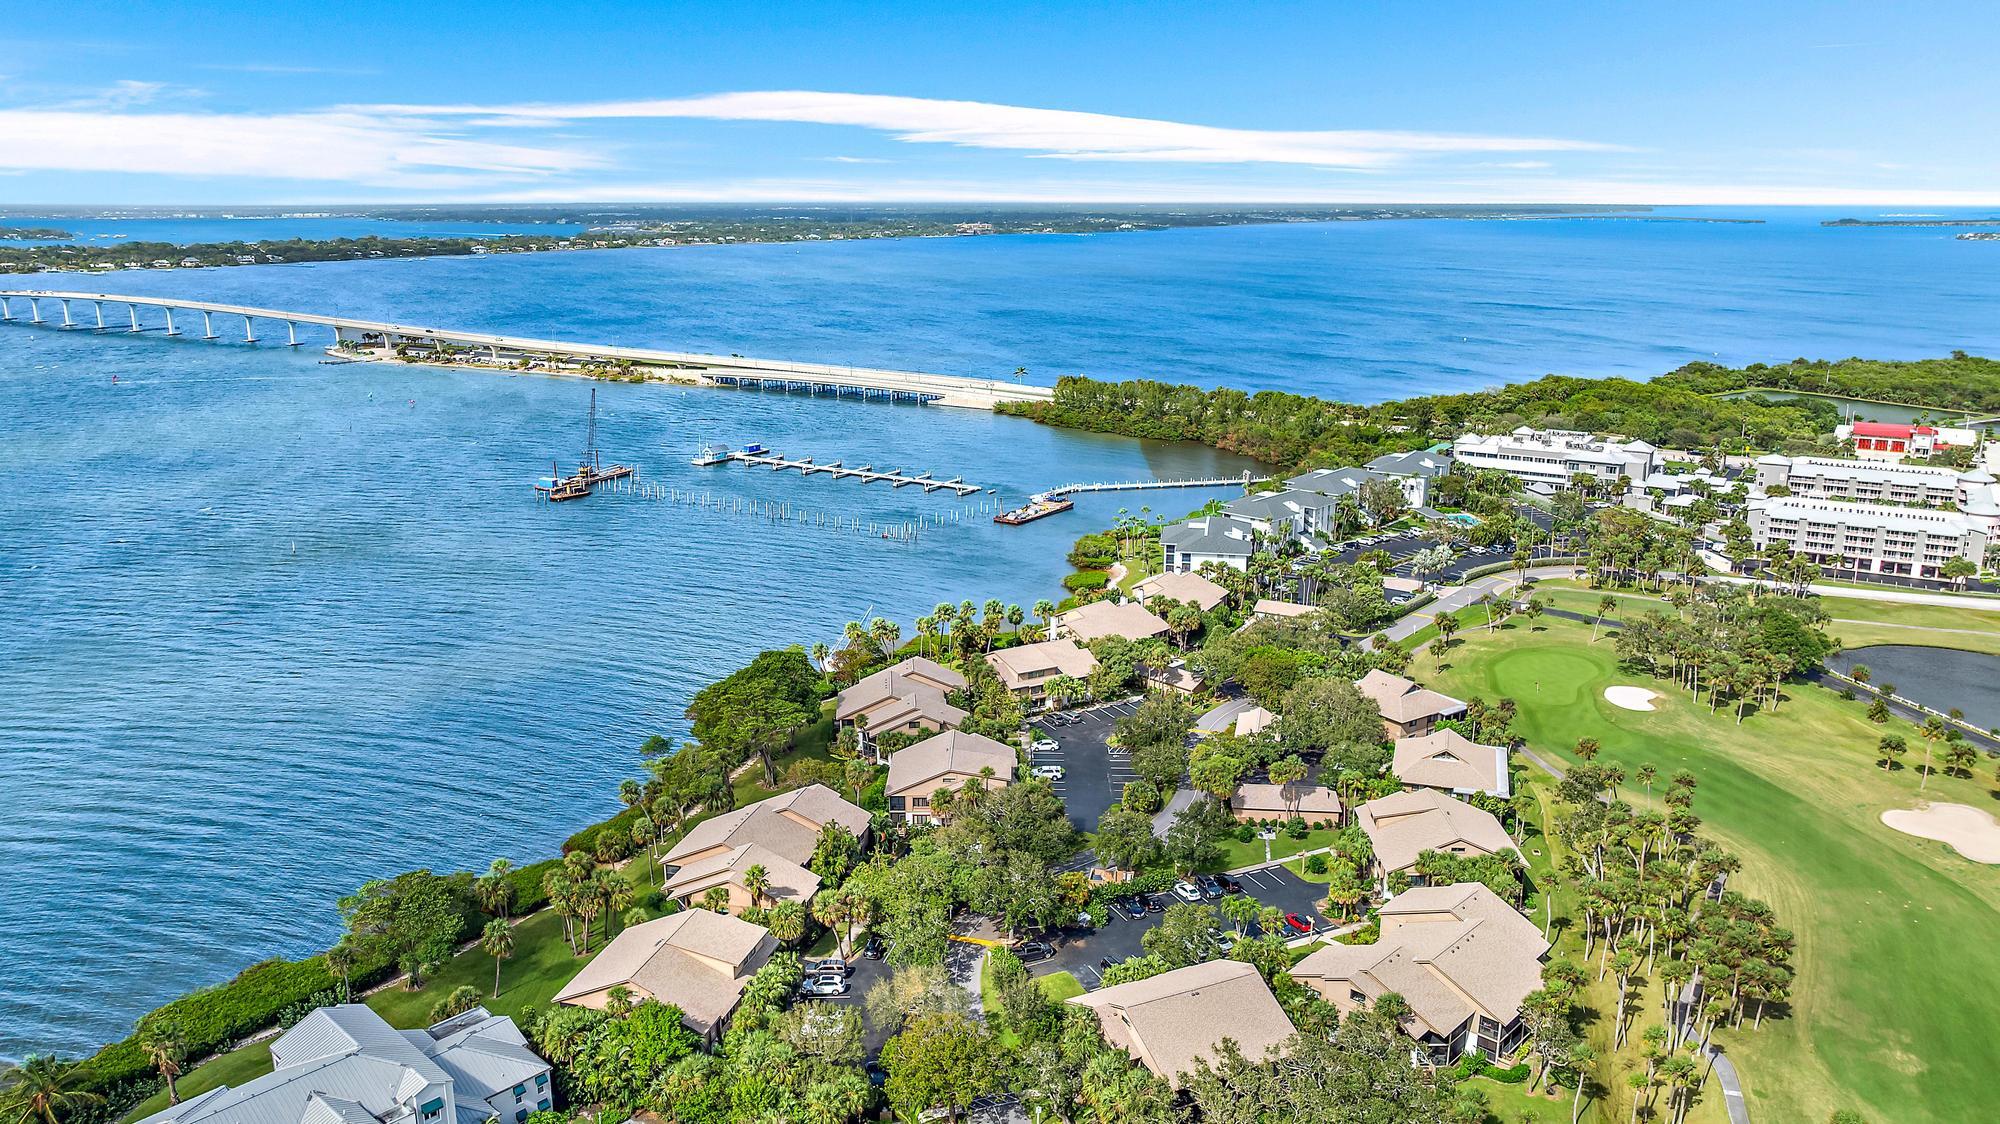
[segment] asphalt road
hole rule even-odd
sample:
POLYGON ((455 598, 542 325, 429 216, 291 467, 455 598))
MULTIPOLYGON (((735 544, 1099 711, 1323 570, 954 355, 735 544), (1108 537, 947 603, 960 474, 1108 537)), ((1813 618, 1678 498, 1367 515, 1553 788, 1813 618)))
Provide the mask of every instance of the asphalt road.
MULTIPOLYGON (((1159 924, 1163 913, 1147 913, 1143 920, 1133 921, 1115 913, 1105 925, 1093 931, 1071 930, 1056 934, 1052 941, 1058 950, 1055 957, 1031 966, 1031 975, 1045 975, 1060 971, 1070 971, 1088 989, 1095 989, 1101 976, 1101 961, 1117 962, 1143 954, 1142 935, 1159 924)), ((1323 894, 1323 886, 1305 881, 1283 868, 1271 868, 1235 876, 1244 886, 1244 892, 1261 903, 1301 915, 1320 931, 1334 927, 1318 914, 1315 903, 1323 894)), ((1180 902, 1170 891, 1155 896, 1165 905, 1180 902)))

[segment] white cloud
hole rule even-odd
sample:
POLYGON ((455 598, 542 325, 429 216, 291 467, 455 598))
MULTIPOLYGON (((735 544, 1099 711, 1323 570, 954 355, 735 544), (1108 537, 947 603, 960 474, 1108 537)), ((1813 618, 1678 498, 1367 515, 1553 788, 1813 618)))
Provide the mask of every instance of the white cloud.
POLYGON ((1235 129, 1152 119, 957 100, 806 91, 752 91, 685 98, 571 104, 498 106, 361 106, 362 112, 509 119, 525 124, 614 119, 694 119, 807 123, 868 128, 891 133, 899 141, 1027 152, 1042 158, 1083 161, 1292 164, 1342 168, 1377 168, 1420 155, 1508 152, 1606 151, 1618 147, 1570 139, 1350 130, 1298 131, 1235 129))
POLYGON ((349 113, 254 115, 183 113, 139 113, 69 109, 0 109, 0 168, 208 177, 262 177, 386 187, 448 189, 593 169, 604 165, 601 158, 578 148, 500 144, 469 138, 430 120, 349 113))

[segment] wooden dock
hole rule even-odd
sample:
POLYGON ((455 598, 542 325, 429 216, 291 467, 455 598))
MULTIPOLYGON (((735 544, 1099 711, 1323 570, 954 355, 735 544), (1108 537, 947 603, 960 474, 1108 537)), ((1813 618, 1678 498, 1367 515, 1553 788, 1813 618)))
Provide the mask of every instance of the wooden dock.
POLYGON ((925 492, 948 491, 959 497, 977 494, 986 490, 983 486, 966 482, 958 476, 940 480, 930 471, 913 474, 901 469, 877 470, 871 465, 848 467, 841 461, 820 462, 811 457, 793 458, 754 445, 742 449, 725 452, 706 451, 690 463, 704 467, 735 463, 781 471, 796 470, 806 477, 824 473, 835 479, 854 479, 863 483, 886 482, 893 488, 917 486, 925 492))

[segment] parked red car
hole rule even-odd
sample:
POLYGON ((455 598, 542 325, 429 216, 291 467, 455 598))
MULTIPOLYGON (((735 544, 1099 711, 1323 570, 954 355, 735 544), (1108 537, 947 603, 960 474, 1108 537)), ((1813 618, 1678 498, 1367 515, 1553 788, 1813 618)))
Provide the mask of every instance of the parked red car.
POLYGON ((1284 921, 1287 926, 1299 933, 1304 934, 1312 932, 1314 926, 1295 912, 1291 912, 1284 915, 1284 921))

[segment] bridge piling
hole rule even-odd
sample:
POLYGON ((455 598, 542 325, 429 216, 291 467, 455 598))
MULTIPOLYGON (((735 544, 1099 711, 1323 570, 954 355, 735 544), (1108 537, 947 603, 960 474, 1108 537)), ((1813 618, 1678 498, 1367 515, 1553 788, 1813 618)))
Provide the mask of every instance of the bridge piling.
POLYGON ((137 306, 133 304, 128 304, 128 310, 130 317, 130 333, 137 333, 142 331, 142 330, 136 310, 137 306))
POLYGON ((95 307, 96 329, 100 332, 107 330, 102 302, 93 302, 95 307))
POLYGON ((71 310, 70 303, 67 299, 60 301, 63 311, 63 329, 69 329, 74 327, 71 315, 71 310))
POLYGON ((175 326, 172 306, 164 307, 164 311, 166 322, 166 335, 173 336, 180 334, 178 330, 175 326))
POLYGON ((201 314, 203 319, 204 331, 203 339, 208 340, 213 340, 218 338, 213 329, 212 323, 211 312, 204 309, 201 314))
POLYGON ((38 324, 43 323, 43 319, 40 313, 38 300, 30 298, 31 310, 31 323, 38 324))

